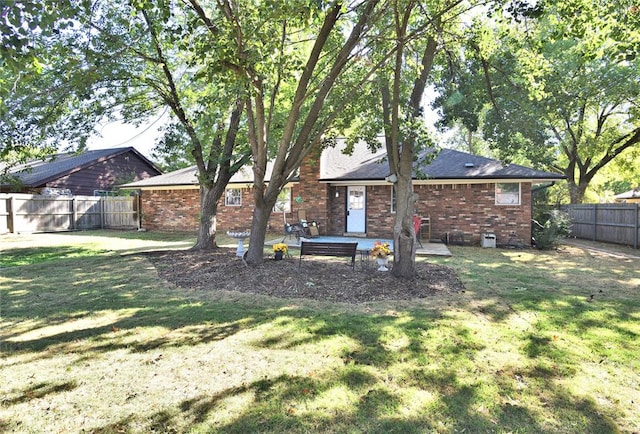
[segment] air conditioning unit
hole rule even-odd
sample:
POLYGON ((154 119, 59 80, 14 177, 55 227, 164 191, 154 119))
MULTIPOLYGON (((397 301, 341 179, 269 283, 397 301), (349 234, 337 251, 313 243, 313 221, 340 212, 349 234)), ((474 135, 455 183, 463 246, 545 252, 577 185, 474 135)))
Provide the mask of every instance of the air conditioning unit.
POLYGON ((492 233, 483 233, 481 237, 481 247, 486 248, 496 248, 496 235, 492 233))

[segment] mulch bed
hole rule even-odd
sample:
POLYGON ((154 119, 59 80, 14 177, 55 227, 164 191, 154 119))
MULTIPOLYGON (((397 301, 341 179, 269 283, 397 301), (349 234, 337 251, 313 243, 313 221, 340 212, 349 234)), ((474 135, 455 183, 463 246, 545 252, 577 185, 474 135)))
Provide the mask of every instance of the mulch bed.
POLYGON ((235 256, 235 249, 221 248, 211 252, 187 251, 154 252, 147 255, 156 268, 160 276, 180 287, 206 291, 237 291, 283 298, 301 298, 357 304, 365 302, 389 300, 408 300, 429 297, 439 294, 460 292, 464 291, 464 287, 456 275, 455 271, 449 267, 422 262, 416 263, 417 277, 411 281, 394 278, 390 272, 378 272, 374 260, 357 264, 354 272, 346 258, 306 257, 299 268, 297 255, 278 261, 267 257, 263 265, 250 268, 235 256))

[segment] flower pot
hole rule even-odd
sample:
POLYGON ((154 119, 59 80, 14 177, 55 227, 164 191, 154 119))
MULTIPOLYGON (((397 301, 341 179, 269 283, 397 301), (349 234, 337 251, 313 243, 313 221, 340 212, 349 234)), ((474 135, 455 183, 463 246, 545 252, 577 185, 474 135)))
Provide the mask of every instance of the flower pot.
POLYGON ((275 253, 275 260, 282 260, 283 258, 283 253, 282 251, 278 251, 276 252, 275 253))
POLYGON ((389 260, 388 257, 383 257, 385 258, 379 257, 376 259, 378 266, 379 266, 377 270, 380 271, 388 271, 387 265, 389 260))

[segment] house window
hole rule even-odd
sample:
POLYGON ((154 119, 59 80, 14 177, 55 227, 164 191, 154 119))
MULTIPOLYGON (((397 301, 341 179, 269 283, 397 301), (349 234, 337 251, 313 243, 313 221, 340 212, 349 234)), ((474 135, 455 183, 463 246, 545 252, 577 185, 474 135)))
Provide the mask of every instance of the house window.
POLYGON ((291 188, 283 188, 279 194, 273 209, 274 212, 291 212, 291 188))
POLYGON ((240 188, 228 188, 225 192, 225 206, 242 206, 242 192, 240 188))
POLYGON ((496 205, 520 205, 520 198, 521 196, 520 191, 520 183, 496 183, 495 192, 495 201, 496 205))

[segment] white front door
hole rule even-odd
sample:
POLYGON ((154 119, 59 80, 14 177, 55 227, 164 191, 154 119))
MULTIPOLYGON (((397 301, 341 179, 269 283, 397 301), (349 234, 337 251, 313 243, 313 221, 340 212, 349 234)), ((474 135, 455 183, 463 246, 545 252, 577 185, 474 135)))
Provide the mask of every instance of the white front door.
POLYGON ((348 190, 347 217, 347 232, 358 233, 365 233, 366 208, 365 206, 366 200, 366 190, 365 186, 350 186, 346 189, 348 190))

